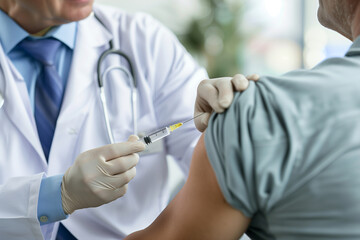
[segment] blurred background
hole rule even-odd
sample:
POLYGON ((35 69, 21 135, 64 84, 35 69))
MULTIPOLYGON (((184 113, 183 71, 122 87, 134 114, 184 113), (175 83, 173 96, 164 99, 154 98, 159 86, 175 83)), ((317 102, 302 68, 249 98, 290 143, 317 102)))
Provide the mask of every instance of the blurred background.
POLYGON ((237 73, 249 74, 253 73, 278 75, 299 68, 311 68, 325 58, 344 55, 352 42, 336 33, 321 26, 317 20, 318 1, 312 0, 274 0, 270 1, 262 0, 253 1, 249 0, 154 0, 150 1, 140 0, 95 0, 99 3, 118 7, 131 12, 141 11, 149 13, 173 31, 188 50, 208 71, 210 77, 227 76, 232 76, 237 73))

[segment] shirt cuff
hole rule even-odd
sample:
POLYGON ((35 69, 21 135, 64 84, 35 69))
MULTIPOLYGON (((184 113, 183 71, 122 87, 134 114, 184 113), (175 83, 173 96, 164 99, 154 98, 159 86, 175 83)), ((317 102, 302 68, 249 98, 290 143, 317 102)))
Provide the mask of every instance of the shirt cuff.
POLYGON ((62 205, 61 191, 61 187, 62 179, 63 175, 54 176, 43 178, 41 182, 39 195, 37 213, 38 219, 41 225, 47 224, 66 219, 68 215, 64 213, 62 205))

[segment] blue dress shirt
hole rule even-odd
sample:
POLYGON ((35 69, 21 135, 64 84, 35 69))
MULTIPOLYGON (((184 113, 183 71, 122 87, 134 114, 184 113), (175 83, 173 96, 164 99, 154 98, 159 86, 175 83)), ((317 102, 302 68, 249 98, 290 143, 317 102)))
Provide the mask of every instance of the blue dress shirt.
MULTIPOLYGON (((55 59, 57 71, 58 71, 65 89, 72 58, 73 51, 75 44, 77 29, 77 23, 71 23, 52 28, 42 37, 38 37, 32 36, 22 28, 4 12, 0 10, 0 43, 9 58, 19 72, 23 77, 27 87, 32 108, 34 112, 34 100, 36 80, 41 70, 41 64, 33 59, 18 48, 17 44, 25 38, 29 36, 35 39, 50 37, 50 36, 58 40, 63 43, 60 47, 55 59)), ((62 207, 61 192, 61 187, 62 175, 56 176, 44 177, 41 183, 37 210, 38 218, 41 224, 46 224, 61 220, 67 217, 64 212, 62 207)))

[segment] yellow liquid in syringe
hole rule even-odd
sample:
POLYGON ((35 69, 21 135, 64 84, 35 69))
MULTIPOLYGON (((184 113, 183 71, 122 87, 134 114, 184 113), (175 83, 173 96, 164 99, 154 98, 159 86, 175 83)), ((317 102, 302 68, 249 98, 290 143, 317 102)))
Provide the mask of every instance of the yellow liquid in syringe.
POLYGON ((157 141, 169 135, 170 135, 171 132, 177 129, 183 125, 183 123, 176 123, 178 124, 174 124, 168 127, 163 128, 141 139, 144 143, 148 145, 157 141))
POLYGON ((146 136, 139 140, 141 141, 147 145, 148 145, 161 139, 169 135, 173 131, 184 125, 186 123, 204 114, 206 112, 203 112, 192 118, 182 122, 171 125, 167 127, 161 129, 151 134, 146 136))

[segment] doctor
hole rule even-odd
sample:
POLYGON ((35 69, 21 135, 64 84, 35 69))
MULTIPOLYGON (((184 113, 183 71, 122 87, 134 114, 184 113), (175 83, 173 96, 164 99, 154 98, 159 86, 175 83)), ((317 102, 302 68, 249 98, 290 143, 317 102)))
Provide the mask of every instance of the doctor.
MULTIPOLYGON (((148 132, 168 124, 192 117, 198 81, 207 78, 206 72, 198 66, 177 40, 174 35, 149 16, 142 14, 131 15, 121 11, 99 6, 93 6, 93 0, 0 0, 0 192, 0 238, 9 240, 22 239, 119 239, 150 224, 166 205, 169 197, 166 154, 173 156, 186 175, 194 145, 200 135, 193 124, 188 124, 142 156, 139 164, 136 153, 145 149, 135 136, 127 137, 132 134, 135 121, 139 127, 139 132, 148 132), (96 64, 101 53, 110 48, 109 41, 128 55, 134 67, 134 74, 138 82, 137 92, 140 96, 136 121, 132 120, 130 82, 126 80, 120 72, 113 71, 105 81, 110 122, 116 144, 109 145, 99 95, 96 72, 96 64)), ((231 103, 233 87, 238 90, 247 88, 247 79, 240 75, 235 77, 203 81, 199 87, 195 113, 208 112, 197 120, 197 125, 205 128, 211 108, 221 112, 231 103)), ((107 66, 118 65, 129 67, 125 59, 112 55, 103 64, 107 66)))

